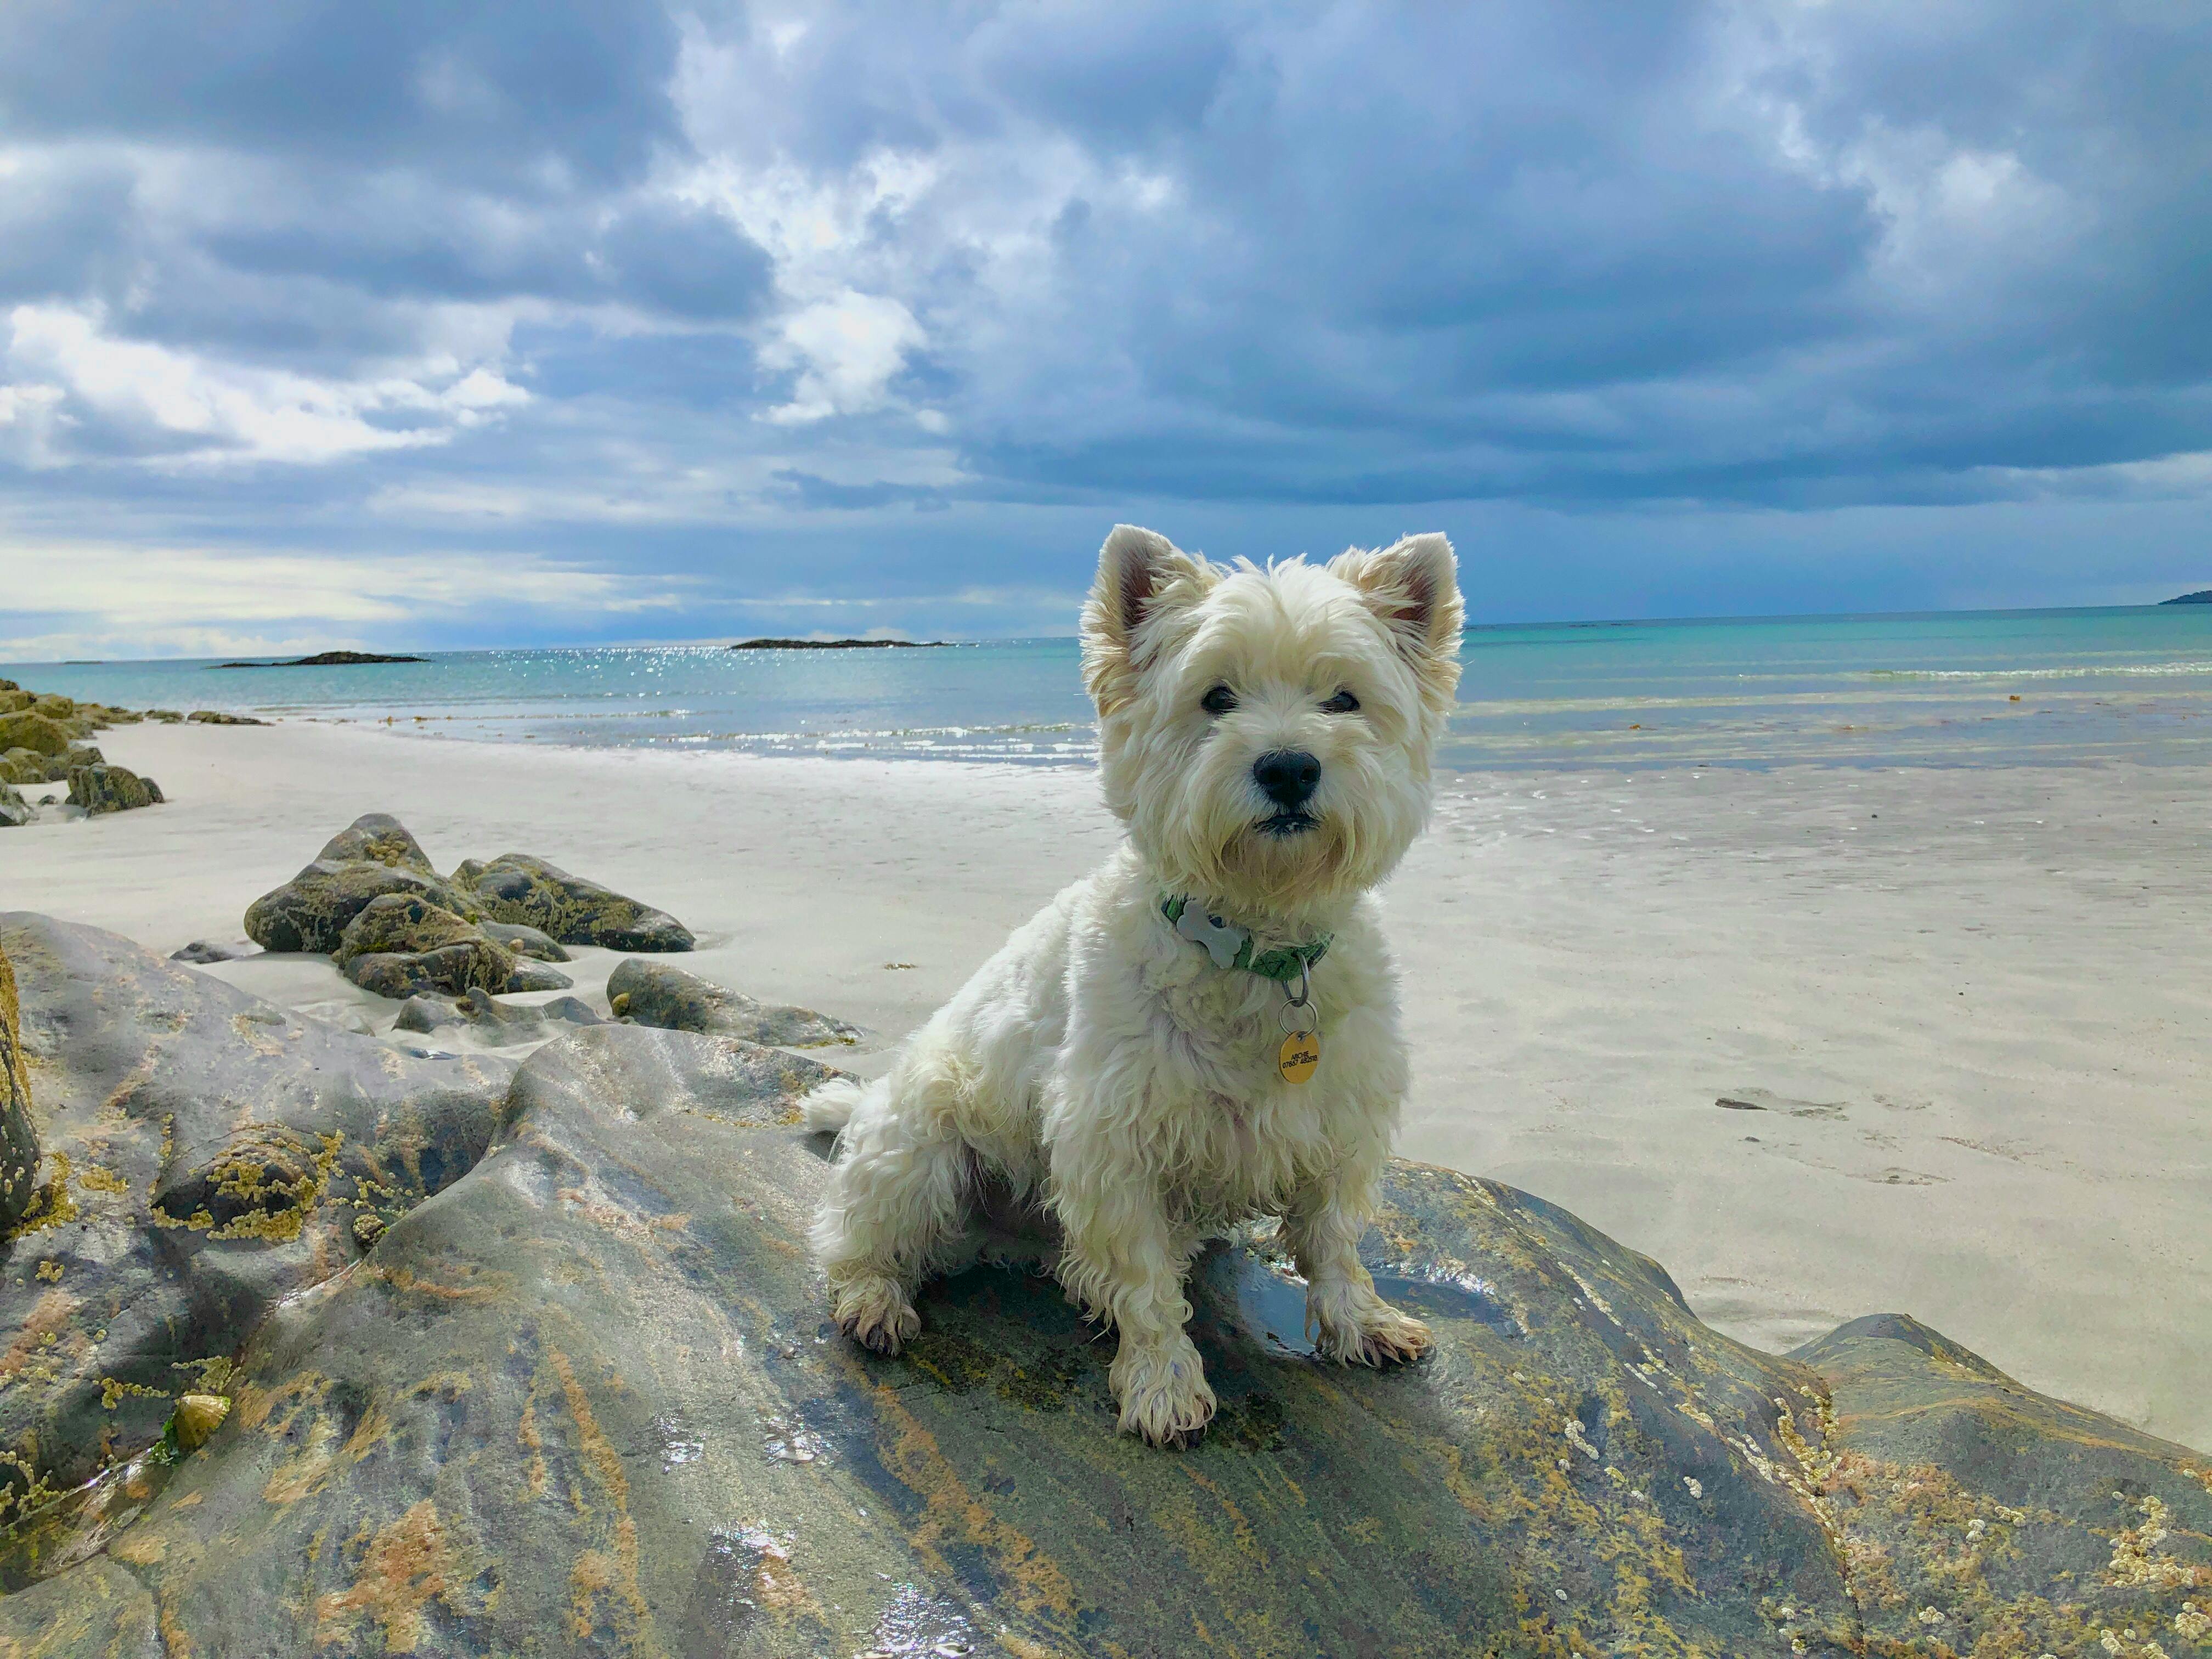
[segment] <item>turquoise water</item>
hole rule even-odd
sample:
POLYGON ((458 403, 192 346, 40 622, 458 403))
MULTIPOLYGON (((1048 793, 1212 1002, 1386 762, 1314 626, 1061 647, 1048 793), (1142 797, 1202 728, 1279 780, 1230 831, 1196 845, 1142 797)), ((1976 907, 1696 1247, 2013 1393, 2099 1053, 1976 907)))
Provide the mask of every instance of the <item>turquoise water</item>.
MULTIPOLYGON (((2119 757, 2167 763, 2212 761, 2212 605, 1763 620, 1533 625, 1470 629, 1462 644, 1463 678, 1443 763, 1462 769, 1580 767, 2075 763, 2119 757)), ((1096 744, 1073 640, 1034 640, 927 650, 757 653, 692 646, 441 653, 427 663, 318 669, 217 669, 205 662, 27 664, 0 671, 35 688, 134 707, 212 708, 288 718, 391 722, 434 738, 1087 765, 1096 744)))

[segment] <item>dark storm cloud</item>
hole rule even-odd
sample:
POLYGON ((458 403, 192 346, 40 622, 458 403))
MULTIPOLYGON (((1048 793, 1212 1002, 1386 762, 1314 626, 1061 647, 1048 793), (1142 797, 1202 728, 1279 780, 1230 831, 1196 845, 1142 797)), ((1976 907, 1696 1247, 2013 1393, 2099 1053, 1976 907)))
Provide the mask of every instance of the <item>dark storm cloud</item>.
MULTIPOLYGON (((1413 7, 1210 3, 690 8, 579 0, 526 7, 27 1, 0 9, 0 463, 17 523, 222 543, 549 547, 732 593, 823 584, 829 598, 1029 580, 1048 535, 1054 592, 1077 579, 1092 522, 1136 509, 1215 526, 1341 524, 1347 537, 1527 510, 1672 527, 1650 544, 1686 562, 1685 514, 1740 552, 1743 525, 1820 553, 1775 562, 1809 597, 1856 567, 1899 603, 1934 599, 1829 531, 1847 509, 1948 513, 1962 541, 2019 532, 2008 502, 2202 501, 2212 428, 2212 21, 2182 5, 1666 3, 1413 7)), ((2017 570, 2021 598, 2087 591, 2103 578, 2051 540, 2017 570)), ((1733 553, 1710 605, 1768 591, 1733 553)))

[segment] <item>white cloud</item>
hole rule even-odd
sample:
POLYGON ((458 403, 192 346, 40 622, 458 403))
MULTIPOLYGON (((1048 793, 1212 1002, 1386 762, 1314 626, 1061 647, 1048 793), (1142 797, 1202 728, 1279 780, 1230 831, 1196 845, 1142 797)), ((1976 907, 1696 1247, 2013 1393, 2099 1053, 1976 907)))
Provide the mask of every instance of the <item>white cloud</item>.
POLYGON ((163 466, 258 461, 313 465, 374 452, 444 443, 458 430, 528 401, 529 394, 489 368, 439 357, 371 379, 336 380, 222 361, 211 356, 119 337, 109 331, 101 308, 25 304, 9 310, 0 393, 0 425, 21 425, 32 442, 21 457, 31 465, 56 465, 62 458, 56 429, 89 415, 148 446, 163 466), (406 421, 406 424, 377 424, 372 416, 406 421))
POLYGON ((833 416, 872 412, 886 404, 888 382, 903 368, 908 353, 925 342, 923 331, 908 308, 897 300, 847 290, 833 298, 799 308, 782 320, 779 337, 763 349, 763 364, 773 370, 799 370, 791 401, 768 410, 764 418, 780 424, 801 424, 833 416))
POLYGON ((672 611, 688 601, 681 579, 593 570, 526 553, 417 552, 349 556, 338 577, 331 555, 303 551, 247 551, 191 547, 137 547, 0 537, 0 562, 6 564, 9 605, 0 624, 0 659, 24 661, 67 655, 163 656, 353 645, 397 633, 418 641, 427 619, 448 628, 494 607, 506 622, 532 613, 543 619, 672 611))

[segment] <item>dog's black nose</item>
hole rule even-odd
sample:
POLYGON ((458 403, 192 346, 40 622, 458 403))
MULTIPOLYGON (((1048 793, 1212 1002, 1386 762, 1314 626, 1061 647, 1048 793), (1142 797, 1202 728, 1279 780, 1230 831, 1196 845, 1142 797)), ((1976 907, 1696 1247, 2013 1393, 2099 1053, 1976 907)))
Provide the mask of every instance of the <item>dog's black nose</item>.
POLYGON ((1311 753, 1297 750, 1277 750, 1261 756, 1252 766, 1253 777, 1261 790, 1273 802, 1284 809, 1298 809, 1313 795, 1322 775, 1321 763, 1311 753))

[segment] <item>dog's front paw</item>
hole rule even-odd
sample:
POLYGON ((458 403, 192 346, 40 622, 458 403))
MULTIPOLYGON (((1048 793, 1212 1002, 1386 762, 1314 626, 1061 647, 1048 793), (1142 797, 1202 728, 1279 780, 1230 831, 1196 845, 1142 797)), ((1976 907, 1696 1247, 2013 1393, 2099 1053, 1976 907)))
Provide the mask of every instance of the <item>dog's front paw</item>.
POLYGON ((836 1320, 841 1329, 874 1352, 886 1356, 896 1355, 903 1343, 919 1334, 921 1321, 902 1285, 888 1276, 872 1275, 851 1279, 838 1289, 836 1302, 836 1320))
POLYGON ((1341 1363, 1378 1366, 1415 1360, 1430 1347, 1433 1335, 1425 1322, 1395 1309, 1371 1291, 1331 1298, 1316 1296, 1310 1298, 1310 1309, 1318 1332, 1317 1348, 1323 1356, 1341 1363))
POLYGON ((1125 1340, 1109 1377, 1120 1406, 1119 1429, 1123 1432, 1137 1434, 1156 1447, 1184 1446, 1196 1441, 1214 1413, 1217 1398, 1204 1376, 1201 1358, 1188 1337, 1179 1336, 1174 1344, 1139 1348, 1125 1340))

